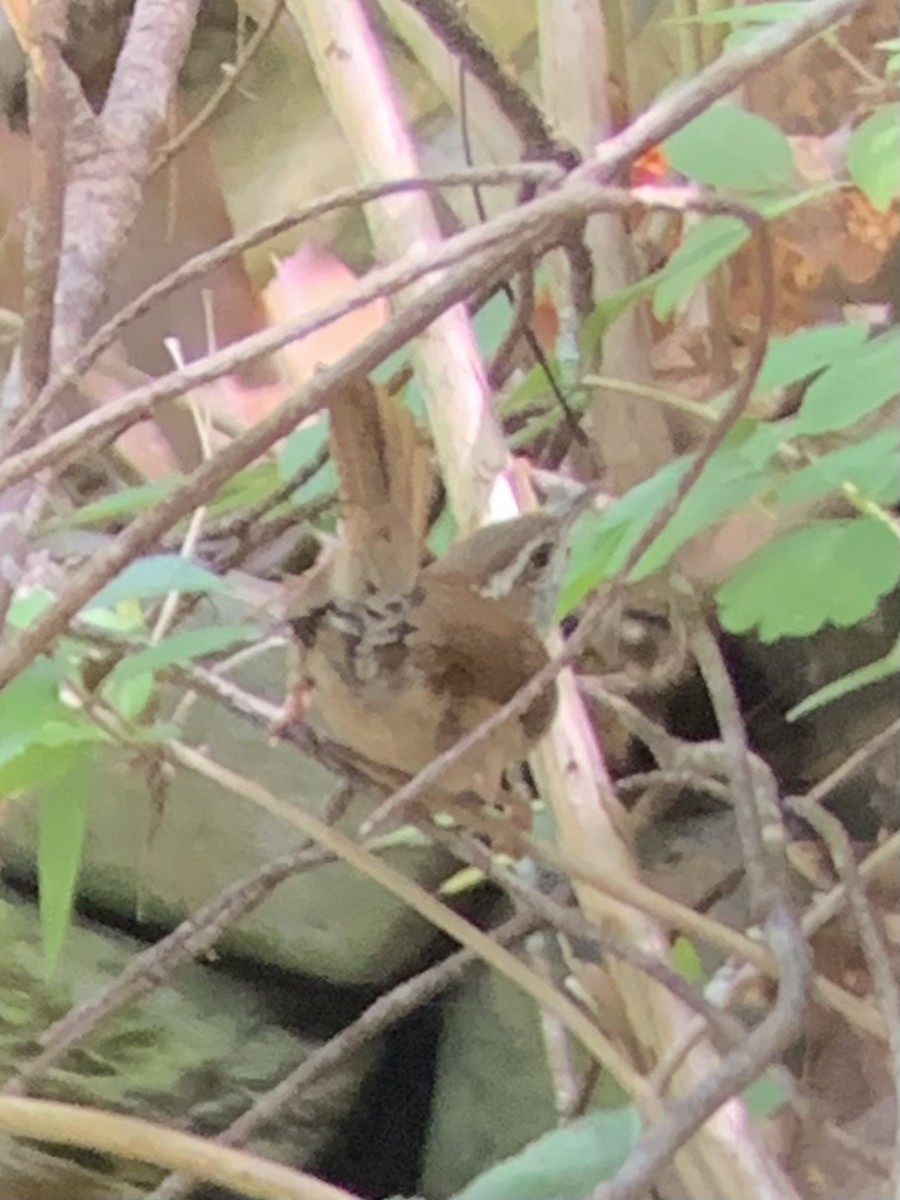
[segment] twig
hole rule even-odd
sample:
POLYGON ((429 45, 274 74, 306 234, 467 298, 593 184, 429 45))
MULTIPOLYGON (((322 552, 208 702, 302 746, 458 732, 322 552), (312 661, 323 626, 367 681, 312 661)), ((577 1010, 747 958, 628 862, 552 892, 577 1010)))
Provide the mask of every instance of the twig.
MULTIPOLYGON (((636 879, 602 875, 588 862, 568 850, 563 851, 542 841, 519 834, 517 848, 542 865, 583 884, 602 895, 622 904, 628 905, 659 923, 687 936, 700 939, 712 947, 746 962, 768 978, 778 979, 778 966, 766 946, 742 933, 655 890, 636 879)), ((878 1012, 869 1004, 824 977, 816 977, 813 986, 813 998, 822 1006, 839 1014, 859 1029, 881 1040, 887 1040, 883 1022, 878 1012)))
POLYGON ((171 742, 166 749, 172 761, 217 782, 220 786, 301 831, 419 913, 422 917, 464 946, 471 948, 488 963, 510 979, 541 1006, 557 1014, 593 1057, 600 1060, 649 1116, 656 1110, 655 1100, 642 1079, 623 1056, 575 1003, 549 986, 516 957, 412 881, 404 877, 364 847, 315 816, 281 800, 253 780, 244 777, 180 742, 171 742))
MULTIPOLYGON (((213 538, 239 537, 248 533, 253 525, 264 518, 273 509, 290 500, 294 493, 305 486, 328 462, 328 449, 323 447, 311 460, 268 495, 241 513, 209 524, 207 536, 213 538)), ((298 524, 304 520, 311 520, 320 514, 318 501, 314 510, 293 508, 292 515, 298 524)))
POLYGON ((541 253, 553 245, 572 213, 587 213, 610 204, 624 209, 633 203, 629 193, 616 189, 601 189, 590 184, 541 198, 530 205, 448 240, 423 258, 416 254, 367 275, 350 295, 312 313, 245 338, 178 371, 159 378, 105 406, 103 410, 73 422, 32 450, 20 453, 0 466, 0 488, 6 487, 46 465, 64 460, 101 436, 114 436, 135 422, 151 415, 154 406, 275 352, 372 301, 402 291, 427 275, 446 272, 417 299, 335 364, 317 373, 290 399, 219 454, 214 462, 236 446, 255 446, 247 461, 263 453, 302 419, 322 405, 312 402, 325 392, 321 381, 342 381, 362 370, 368 371, 430 324, 434 317, 498 275, 520 241, 526 239, 541 253))
MULTIPOLYGON (((574 439, 581 444, 587 445, 587 438, 557 380, 555 374, 531 324, 534 302, 534 269, 532 261, 527 261, 521 267, 519 294, 517 298, 510 281, 502 280, 499 291, 506 297, 512 312, 512 321, 485 372, 491 392, 498 390, 505 382, 512 363, 513 354, 520 340, 524 341, 532 357, 545 376, 549 389, 562 410, 567 425, 574 439)), ((467 79, 467 68, 461 60, 458 65, 458 85, 459 117, 464 157, 468 168, 475 167, 469 126, 467 79)), ((473 184, 472 195, 479 221, 486 222, 488 217, 479 187, 473 184)), ((532 198, 536 191, 534 183, 527 183, 520 192, 520 200, 532 198)), ((463 20, 462 14, 457 14, 459 21, 463 20)))
MULTIPOLYGON (((872 988, 886 1025, 891 1056, 895 1091, 900 1088, 900 992, 890 960, 890 953, 884 931, 869 901, 854 858, 848 835, 839 821, 816 801, 806 798, 788 801, 793 810, 810 824, 827 845, 834 865, 843 884, 848 905, 855 922, 872 983, 872 988)), ((895 1183, 900 1183, 900 1122, 895 1135, 893 1174, 895 1183)))
POLYGON ((885 747, 894 743, 900 733, 900 719, 897 719, 869 739, 860 747, 845 759, 806 794, 803 801, 814 804, 821 804, 835 788, 847 781, 872 757, 885 747))
POLYGON ((253 912, 285 879, 333 860, 333 855, 308 842, 263 866, 255 875, 229 885, 179 925, 163 939, 132 959, 116 979, 67 1013, 41 1034, 41 1052, 23 1066, 0 1089, 0 1095, 21 1096, 42 1076, 51 1069, 77 1044, 92 1033, 101 1023, 149 993, 165 985, 179 966, 206 953, 228 929, 253 912))
POLYGON ((32 40, 28 48, 28 94, 30 135, 30 196, 25 265, 25 290, 21 358, 21 410, 28 411, 49 378, 54 319, 54 300, 63 242, 66 160, 63 44, 66 38, 67 0, 38 0, 32 7, 32 40))
POLYGON ((262 1200, 355 1200, 350 1193, 309 1175, 237 1150, 215 1146, 206 1139, 180 1132, 152 1122, 99 1109, 42 1100, 14 1097, 0 1097, 0 1130, 6 1133, 145 1162, 165 1169, 189 1171, 207 1181, 262 1200))
POLYGON ((748 1035, 744 1044, 729 1051, 718 1067, 686 1096, 672 1103, 662 1121, 645 1132, 614 1181, 595 1190, 593 1200, 640 1200, 662 1167, 722 1104, 738 1094, 787 1048, 802 1026, 812 978, 812 960, 777 864, 768 860, 763 832, 767 811, 778 797, 768 796, 762 805, 759 793, 760 775, 751 771, 748 747, 737 698, 714 638, 698 618, 691 643, 712 700, 730 764, 737 824, 753 900, 763 914, 764 933, 778 966, 779 991, 776 1003, 761 1024, 748 1035))
MULTIPOLYGON (((505 889, 518 903, 531 911, 550 927, 573 940, 573 951, 578 958, 586 959, 614 955, 653 978, 701 1016, 716 1032, 729 1041, 740 1040, 739 1027, 694 990, 679 973, 662 961, 607 929, 598 930, 576 910, 565 907, 552 897, 529 885, 522 879, 498 866, 487 850, 475 839, 428 830, 429 834, 449 847, 458 857, 475 865, 489 878, 505 889)), ((539 844, 530 842, 529 850, 539 844)))
MULTIPOLYGON (((436 965, 394 987, 374 1001, 352 1024, 311 1054, 275 1087, 257 1099, 249 1109, 213 1140, 214 1145, 237 1147, 245 1145, 262 1127, 276 1119, 285 1108, 298 1102, 299 1098, 322 1078, 334 1072, 345 1059, 419 1008, 429 1003, 458 982, 478 958, 472 949, 462 949, 436 965)), ((190 1193, 195 1180, 183 1174, 176 1174, 163 1181, 146 1200, 179 1200, 190 1193)), ((533 917, 516 916, 490 933, 497 945, 507 946, 525 937, 533 923, 533 917)))
POLYGON ((272 0, 271 8, 264 22, 259 25, 250 39, 242 49, 236 62, 230 66, 223 81, 192 119, 183 126, 176 135, 161 148, 149 171, 149 176, 156 174, 183 150, 191 138, 204 126, 209 123, 222 104, 237 87, 253 60, 273 31, 285 7, 285 0, 272 0))
POLYGON ((480 81, 493 97, 505 117, 521 136, 525 145, 526 156, 555 162, 569 170, 578 165, 579 157, 572 147, 562 145, 548 125, 543 113, 526 90, 502 69, 488 46, 470 26, 461 10, 449 0, 405 0, 424 20, 441 42, 447 46, 472 75, 480 81))
MULTIPOLYGON (((211 424, 208 411, 202 410, 196 398, 189 396, 188 403, 196 434, 202 462, 208 462, 212 455, 211 424)), ((151 645, 158 644, 176 621, 181 594, 177 589, 166 594, 161 605, 150 636, 151 645)), ((201 537, 207 514, 206 506, 200 503, 191 515, 179 549, 179 557, 190 561, 195 553, 201 537)), ((179 348, 173 345, 169 348, 174 352, 176 368, 182 369, 185 364, 179 348)))
MULTIPOLYGON (((805 935, 809 938, 838 913, 846 903, 847 898, 845 885, 841 882, 824 895, 817 897, 803 916, 802 921, 805 935)), ((867 856, 856 868, 864 881, 877 876, 887 869, 894 873, 900 849, 900 833, 895 832, 867 856)))
POLYGON ((587 160, 584 169, 601 183, 613 178, 625 161, 629 164, 684 126, 716 100, 727 96, 742 84, 748 76, 835 24, 852 16, 864 6, 866 0, 818 0, 796 20, 780 22, 761 32, 736 49, 722 56, 691 78, 671 90, 619 133, 600 144, 593 158, 587 160))
MULTIPOLYGON (((301 225, 335 210, 366 204, 388 195, 423 190, 471 186, 474 180, 482 186, 503 186, 522 179, 551 183, 562 177, 558 168, 542 164, 525 164, 387 181, 362 187, 349 187, 336 190, 289 214, 255 227, 193 257, 148 288, 121 309, 90 338, 76 355, 57 372, 39 398, 36 407, 38 415, 45 411, 67 387, 76 381, 116 339, 125 327, 146 313, 155 302, 178 290, 231 258, 301 225)), ((31 417, 17 425, 15 445, 19 445, 30 426, 31 417)), ((360 305, 354 303, 348 311, 360 305)))

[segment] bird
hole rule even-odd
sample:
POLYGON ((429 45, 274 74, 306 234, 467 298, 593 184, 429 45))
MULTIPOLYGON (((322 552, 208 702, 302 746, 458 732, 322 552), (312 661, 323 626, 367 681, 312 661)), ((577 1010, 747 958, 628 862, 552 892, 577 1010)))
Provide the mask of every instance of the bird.
MULTIPOLYGON (((481 528, 455 544, 443 557, 431 561, 426 544, 433 486, 431 450, 410 412, 364 377, 351 381, 330 404, 330 449, 340 480, 341 516, 336 541, 294 589, 287 614, 298 652, 294 675, 302 697, 288 709, 301 712, 314 732, 337 744, 369 778, 391 785, 413 776, 495 712, 549 661, 545 642, 565 564, 567 532, 587 503, 586 496, 481 528)), ((453 811, 451 800, 503 809, 509 798, 504 776, 508 768, 524 759, 548 729, 556 710, 556 685, 552 682, 526 709, 455 760, 421 802, 429 810, 453 811)))

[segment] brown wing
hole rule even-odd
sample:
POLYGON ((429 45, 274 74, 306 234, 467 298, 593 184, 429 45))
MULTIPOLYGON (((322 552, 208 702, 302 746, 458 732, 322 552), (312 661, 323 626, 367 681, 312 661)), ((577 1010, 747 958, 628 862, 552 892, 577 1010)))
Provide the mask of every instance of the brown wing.
MULTIPOLYGON (((504 704, 549 661, 544 643, 528 622, 499 603, 471 591, 462 595, 452 578, 431 577, 409 619, 417 631, 411 641, 414 658, 432 690, 439 695, 453 695, 463 704, 476 698, 493 708, 504 704)), ((547 730, 556 708, 556 685, 550 685, 518 720, 519 731, 515 735, 527 743, 509 761, 521 758, 529 747, 547 730)), ((463 727, 456 736, 469 731, 463 727)))

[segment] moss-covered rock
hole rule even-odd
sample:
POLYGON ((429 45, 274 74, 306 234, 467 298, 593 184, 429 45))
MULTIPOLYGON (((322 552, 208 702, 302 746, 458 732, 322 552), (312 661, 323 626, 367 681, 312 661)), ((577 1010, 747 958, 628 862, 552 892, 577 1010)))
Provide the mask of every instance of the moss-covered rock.
MULTIPOLYGON (((264 980, 237 980, 210 966, 191 964, 181 967, 167 984, 106 1021, 36 1084, 31 1093, 47 1098, 95 1105, 209 1135, 222 1131, 252 1103, 307 1057, 319 1042, 276 1026, 264 980)), ((38 915, 33 905, 0 899, 0 1077, 6 1078, 41 1049, 40 1037, 49 1025, 110 982, 142 947, 133 940, 76 923, 71 929, 57 970, 49 980, 42 952, 38 915)), ((352 1105, 373 1053, 369 1051, 348 1060, 265 1130, 255 1147, 262 1153, 297 1166, 307 1163, 326 1143, 352 1105)), ((50 1164, 36 1154, 33 1191, 22 1178, 31 1157, 0 1144, 0 1197, 55 1196, 51 1182, 62 1170, 56 1160, 75 1161, 92 1171, 108 1169, 101 1156, 57 1149, 50 1164)), ((159 1173, 138 1163, 109 1165, 118 1182, 144 1186, 154 1183, 159 1173)), ((67 1184, 77 1192, 77 1172, 67 1184)))

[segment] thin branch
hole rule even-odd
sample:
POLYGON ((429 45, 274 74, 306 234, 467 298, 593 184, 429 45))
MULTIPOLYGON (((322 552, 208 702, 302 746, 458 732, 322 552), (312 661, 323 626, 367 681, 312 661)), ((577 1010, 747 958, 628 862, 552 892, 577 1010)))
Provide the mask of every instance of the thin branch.
POLYGON ((619 133, 600 144, 593 158, 587 160, 583 169, 603 183, 616 177, 624 164, 630 165, 643 154, 661 143, 716 101, 729 95, 753 73, 834 25, 854 15, 865 6, 866 0, 818 0, 815 4, 806 6, 802 15, 795 20, 779 22, 718 59, 691 78, 671 90, 619 133))
POLYGON ((285 8, 285 0, 273 0, 269 13, 240 52, 237 61, 230 66, 223 81, 192 119, 183 126, 176 135, 161 148, 149 171, 150 177, 161 170, 179 154, 198 131, 210 122, 227 97, 235 90, 254 59, 272 33, 285 8))
POLYGON ((333 387, 362 370, 369 371, 429 325, 437 315, 498 275, 522 239, 531 242, 540 253, 552 246, 572 214, 585 214, 608 204, 624 208, 633 203, 628 193, 618 189, 599 189, 590 184, 542 198, 523 208, 444 242, 425 257, 410 254, 398 262, 369 274, 348 296, 307 315, 247 337, 177 371, 161 377, 69 425, 31 450, 20 453, 0 466, 0 490, 44 467, 64 460, 101 437, 111 437, 151 414, 155 405, 261 359, 373 301, 399 292, 426 276, 450 270, 412 303, 340 360, 308 381, 295 395, 214 459, 214 464, 237 447, 254 447, 246 461, 263 453, 317 407, 307 400, 309 389, 324 396, 321 380, 333 380, 333 387))
POLYGON ((472 75, 480 81, 492 96, 503 114, 520 135, 525 145, 525 156, 553 161, 569 170, 578 165, 581 158, 571 146, 561 144, 548 125, 543 113, 527 91, 503 70, 489 47, 471 27, 461 9, 450 0, 405 0, 421 17, 441 42, 447 46, 472 75))
MULTIPOLYGON (((563 850, 542 841, 518 833, 518 850, 542 865, 583 884, 604 896, 633 908, 661 924, 687 936, 700 939, 712 947, 752 965, 752 969, 772 979, 778 979, 778 964, 764 944, 657 891, 635 879, 600 874, 592 864, 568 850, 563 850)), ((813 998, 824 1007, 837 1013, 860 1030, 882 1041, 887 1040, 884 1024, 878 1011, 869 1003, 853 995, 824 977, 816 977, 813 984, 813 998)))
MULTIPOLYGON (((797 814, 807 821, 825 842, 845 890, 848 906, 853 917, 872 982, 872 989, 887 1027, 895 1092, 900 1088, 900 992, 891 963, 891 954, 884 930, 869 901, 852 852, 849 837, 840 822, 817 802, 807 798, 790 800, 790 805, 797 814)), ((898 1123, 895 1137, 893 1170, 895 1183, 900 1182, 900 1123, 898 1123)))
MULTIPOLYGON (((841 911, 847 900, 846 889, 842 881, 825 894, 816 898, 803 916, 803 926, 805 935, 809 938, 825 924, 841 911)), ((873 850, 859 865, 857 869, 861 877, 865 880, 884 875, 887 871, 894 875, 900 851, 900 832, 895 832, 873 850)))
MULTIPOLYGON (((238 255, 301 225, 334 211, 357 206, 391 195, 412 191, 471 186, 475 181, 482 186, 503 186, 515 181, 528 180, 549 184, 562 178, 558 168, 541 164, 526 164, 395 180, 365 186, 338 189, 289 214, 255 227, 193 257, 159 280, 122 308, 91 337, 74 357, 57 372, 39 398, 36 406, 39 413, 45 411, 69 385, 76 382, 131 322, 146 314, 153 304, 238 255)), ((28 422, 20 422, 15 431, 16 439, 11 445, 18 445, 29 428, 28 422)), ((369 301, 362 300, 352 304, 348 312, 369 301)))
POLYGON ((66 70, 61 51, 66 38, 67 0, 37 0, 32 9, 32 38, 28 54, 28 95, 31 142, 29 161, 31 178, 25 264, 25 289, 21 360, 22 411, 29 411, 49 378, 54 319, 54 300, 63 241, 66 168, 64 74, 66 70))
POLYGON ((743 1032, 739 1025, 707 1001, 676 971, 663 961, 608 929, 599 930, 576 909, 565 907, 551 896, 533 887, 511 872, 499 867, 488 851, 472 838, 426 830, 429 834, 447 846, 459 857, 477 867, 490 879, 506 890, 517 903, 529 910, 544 923, 573 941, 573 954, 584 960, 600 959, 610 954, 630 964, 659 983, 705 1020, 721 1037, 732 1043, 741 1039, 743 1032))
POLYGON ((763 931, 778 966, 779 992, 774 1006, 761 1024, 686 1096, 671 1104, 663 1120, 646 1131, 613 1181, 595 1190, 593 1200, 641 1200, 664 1165, 723 1103, 737 1095, 786 1049, 802 1028, 813 976, 812 958, 788 896, 785 880, 764 840, 763 825, 778 796, 761 797, 759 772, 751 771, 748 745, 737 699, 716 641, 698 618, 691 644, 711 697, 730 764, 737 824, 753 899, 763 914, 763 931))
MULTIPOLYGON (((66 200, 66 227, 57 292, 56 363, 74 355, 103 301, 114 261, 137 217, 141 202, 141 187, 151 160, 153 140, 161 127, 194 26, 199 0, 137 0, 116 65, 100 119, 84 127, 79 154, 73 160, 66 200)), ((73 139, 79 135, 71 125, 73 139)))
POLYGON ((558 1015, 591 1055, 605 1065, 648 1116, 657 1111, 655 1099, 640 1076, 621 1053, 575 1003, 549 986, 516 957, 418 885, 400 874, 366 848, 312 814, 283 801, 257 783, 215 762, 187 745, 172 741, 165 749, 173 762, 213 780, 222 787, 304 833, 393 895, 462 945, 470 947, 484 960, 507 977, 540 1006, 558 1015))
POLYGON ((151 1164, 165 1169, 189 1171, 209 1182, 263 1200, 354 1200, 351 1194, 306 1174, 238 1150, 215 1146, 206 1139, 180 1132, 152 1122, 99 1109, 27 1098, 0 1097, 0 1130, 8 1134, 118 1156, 151 1164))
POLYGON ((42 1050, 20 1068, 0 1089, 0 1095, 22 1096, 76 1045, 91 1034, 101 1023, 151 992, 165 985, 179 966, 205 954, 227 930, 248 916, 286 879, 333 860, 333 855, 308 842, 263 866, 252 876, 229 885, 185 920, 163 939, 133 958, 117 978, 68 1012, 44 1032, 40 1039, 42 1050))
MULTIPOLYGON (((234 1147, 244 1146, 266 1125, 277 1119, 288 1106, 297 1104, 304 1094, 322 1078, 335 1072, 345 1060, 413 1012, 431 1002, 458 982, 479 958, 472 949, 462 949, 436 965, 394 987, 374 1001, 352 1024, 311 1054, 275 1087, 257 1099, 249 1109, 213 1140, 213 1144, 234 1147)), ((490 936, 498 945, 509 946, 525 937, 535 922, 532 916, 517 916, 491 932, 490 936)), ((185 1174, 169 1176, 146 1200, 179 1200, 189 1194, 195 1181, 185 1174)))

